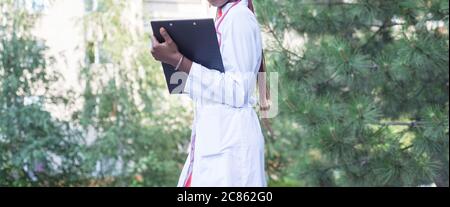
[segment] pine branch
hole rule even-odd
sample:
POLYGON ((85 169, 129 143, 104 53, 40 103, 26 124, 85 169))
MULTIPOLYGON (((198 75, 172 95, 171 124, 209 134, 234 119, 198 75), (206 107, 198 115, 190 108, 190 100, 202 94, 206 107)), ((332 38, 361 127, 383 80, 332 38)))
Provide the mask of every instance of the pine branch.
POLYGON ((417 128, 415 127, 420 127, 425 123, 423 122, 413 121, 411 122, 390 122, 378 123, 375 125, 388 126, 407 126, 417 128))
POLYGON ((414 145, 410 145, 401 149, 403 151, 405 151, 413 147, 414 147, 414 145))
POLYGON ((328 79, 322 82, 316 84, 312 86, 315 90, 319 90, 326 86, 333 80, 338 76, 338 71, 335 71, 328 79))
MULTIPOLYGON (((363 165, 367 164, 370 160, 371 159, 367 157, 363 157, 363 158, 356 160, 352 162, 348 163, 337 164, 325 167, 319 170, 322 171, 324 173, 330 170, 341 168, 349 165, 353 165, 358 164, 363 165)), ((311 171, 307 171, 300 174, 301 176, 302 177, 303 177, 311 173, 316 172, 313 170, 309 170, 311 171)))
POLYGON ((385 21, 378 29, 361 47, 362 48, 364 49, 365 48, 373 41, 376 37, 377 36, 381 33, 387 28, 388 28, 387 26, 387 22, 385 21))
POLYGON ((348 6, 361 5, 365 5, 361 3, 355 3, 339 1, 330 1, 328 2, 323 2, 299 3, 296 5, 309 6, 348 6))
POLYGON ((263 18, 264 24, 265 26, 266 24, 266 28, 273 38, 274 38, 278 45, 282 50, 283 51, 298 58, 299 59, 303 59, 303 57, 294 52, 289 50, 290 49, 285 48, 283 43, 276 33, 274 29, 271 27, 266 18, 263 18))

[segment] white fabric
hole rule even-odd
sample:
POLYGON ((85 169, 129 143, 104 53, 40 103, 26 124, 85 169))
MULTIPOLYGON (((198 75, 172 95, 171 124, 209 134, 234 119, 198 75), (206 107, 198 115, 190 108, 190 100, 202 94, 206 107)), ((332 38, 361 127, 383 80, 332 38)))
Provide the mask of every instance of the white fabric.
MULTIPOLYGON (((195 149, 191 185, 193 187, 263 187, 267 186, 264 165, 264 139, 256 112, 253 108, 255 104, 254 92, 257 74, 260 68, 262 53, 262 46, 261 33, 255 16, 247 7, 247 0, 243 0, 237 5, 232 7, 233 3, 227 4, 223 9, 224 14, 229 10, 218 29, 221 44, 220 48, 226 73, 222 73, 204 67, 194 62, 186 83, 185 91, 195 103, 195 115, 192 133, 195 138, 195 149)), ((187 159, 178 182, 179 187, 184 186, 188 173, 191 152, 187 159)))

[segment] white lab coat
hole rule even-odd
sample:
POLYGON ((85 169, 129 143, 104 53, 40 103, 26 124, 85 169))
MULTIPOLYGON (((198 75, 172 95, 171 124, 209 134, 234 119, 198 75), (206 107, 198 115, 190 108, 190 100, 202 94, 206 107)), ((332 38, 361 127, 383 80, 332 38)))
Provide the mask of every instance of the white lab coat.
POLYGON ((255 16, 247 7, 247 0, 243 0, 235 5, 229 3, 223 8, 224 16, 223 21, 216 21, 219 43, 225 69, 225 73, 221 73, 215 70, 211 70, 194 62, 186 82, 185 91, 191 97, 195 104, 195 114, 191 138, 196 140, 190 144, 196 149, 191 149, 179 179, 178 186, 183 187, 190 171, 192 170, 191 187, 263 187, 267 186, 264 165, 264 139, 256 112, 253 107, 256 103, 254 96, 257 74, 260 67, 262 55, 262 46, 261 33, 255 16))

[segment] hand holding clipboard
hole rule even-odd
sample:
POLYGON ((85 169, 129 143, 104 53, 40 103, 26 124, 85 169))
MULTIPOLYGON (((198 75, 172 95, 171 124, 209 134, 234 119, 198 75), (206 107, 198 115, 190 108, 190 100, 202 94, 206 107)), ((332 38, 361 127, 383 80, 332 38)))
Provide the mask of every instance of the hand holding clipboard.
POLYGON ((184 80, 178 76, 173 76, 179 72, 175 70, 176 65, 178 65, 181 56, 173 56, 173 54, 178 54, 173 50, 178 50, 185 58, 209 68, 224 72, 224 68, 220 51, 213 19, 198 19, 196 20, 184 20, 162 21, 152 21, 151 23, 154 35, 156 40, 161 43, 156 43, 156 49, 154 44, 153 46, 153 50, 162 49, 159 51, 154 51, 154 57, 162 62, 164 72, 168 88, 170 93, 179 93, 183 92, 178 90, 174 92, 174 89, 181 87, 183 89, 187 77, 186 73, 184 80), (164 44, 165 42, 164 48, 157 48, 164 44))

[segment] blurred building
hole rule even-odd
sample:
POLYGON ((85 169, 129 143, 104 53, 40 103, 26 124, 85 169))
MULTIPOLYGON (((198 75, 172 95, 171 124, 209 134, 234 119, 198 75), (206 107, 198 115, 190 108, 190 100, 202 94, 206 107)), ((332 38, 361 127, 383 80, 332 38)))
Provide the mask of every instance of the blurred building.
POLYGON ((215 11, 212 7, 211 9, 207 0, 144 0, 143 10, 144 14, 144 22, 146 30, 149 31, 149 24, 151 20, 156 19, 182 19, 199 18, 203 18, 214 17, 215 11))
POLYGON ((144 7, 143 9, 145 14, 147 14, 147 17, 158 18, 180 19, 181 18, 196 18, 207 17, 211 16, 214 12, 212 8, 209 8, 209 4, 207 0, 144 0, 144 7))
MULTIPOLYGON (((62 75, 62 78, 56 83, 57 87, 52 87, 52 93, 64 93, 72 89, 76 94, 82 91, 78 80, 79 76, 80 65, 83 61, 85 56, 84 44, 85 40, 82 23, 82 19, 85 11, 83 1, 65 0, 22 0, 30 12, 38 13, 41 15, 36 24, 34 30, 34 34, 39 38, 45 41, 45 44, 48 48, 47 56, 53 57, 55 61, 51 69, 56 71, 62 75)), ((66 118, 70 117, 72 110, 64 108, 61 106, 50 105, 52 106, 45 106, 55 115, 61 118, 66 118)))

